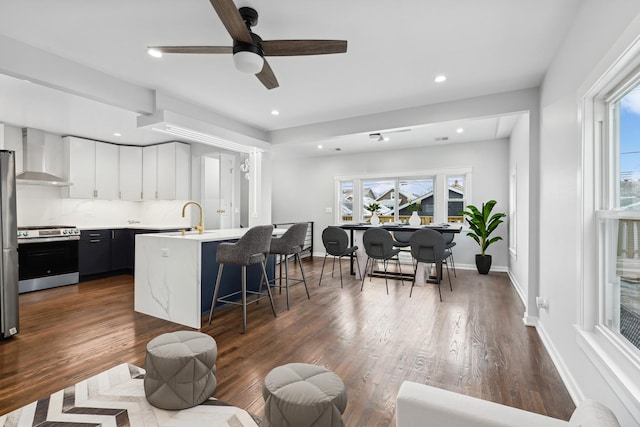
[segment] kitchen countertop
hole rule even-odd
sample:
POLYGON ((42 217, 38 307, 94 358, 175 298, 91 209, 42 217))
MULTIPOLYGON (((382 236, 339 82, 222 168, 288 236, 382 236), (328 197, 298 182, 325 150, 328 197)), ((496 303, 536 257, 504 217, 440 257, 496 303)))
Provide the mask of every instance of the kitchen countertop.
MULTIPOLYGON (((153 234, 145 235, 145 238, 163 239, 189 240, 202 242, 232 240, 238 239, 244 235, 250 228, 232 228, 234 229, 212 230, 204 230, 203 234, 200 234, 196 231, 190 231, 185 233, 184 235, 180 232, 155 233, 153 234)), ((281 235, 285 233, 286 229, 275 228, 273 231, 273 235, 281 235)))

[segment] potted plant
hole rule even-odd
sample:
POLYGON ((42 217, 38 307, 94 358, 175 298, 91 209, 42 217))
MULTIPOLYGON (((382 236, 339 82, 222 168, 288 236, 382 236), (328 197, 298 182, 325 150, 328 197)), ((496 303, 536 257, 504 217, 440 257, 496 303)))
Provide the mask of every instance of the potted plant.
POLYGON ((494 199, 482 204, 481 210, 473 205, 468 205, 466 210, 459 214, 464 216, 471 230, 466 235, 472 237, 481 247, 481 253, 475 256, 477 269, 480 274, 488 274, 491 266, 491 256, 485 253, 487 248, 493 243, 503 239, 499 235, 490 239, 490 236, 502 222, 502 218, 506 217, 506 213, 497 213, 491 214, 494 207, 497 202, 494 199))
POLYGON ((420 225, 421 225, 422 221, 418 214, 418 212, 422 210, 422 208, 421 203, 417 202, 415 202, 408 206, 408 211, 412 212, 412 214, 409 220, 409 224, 412 226, 416 227, 420 225))
POLYGON ((377 202, 373 202, 366 206, 365 205, 365 209, 371 212, 370 224, 374 225, 378 225, 380 221, 377 215, 377 212, 380 208, 380 204, 376 203, 377 202))

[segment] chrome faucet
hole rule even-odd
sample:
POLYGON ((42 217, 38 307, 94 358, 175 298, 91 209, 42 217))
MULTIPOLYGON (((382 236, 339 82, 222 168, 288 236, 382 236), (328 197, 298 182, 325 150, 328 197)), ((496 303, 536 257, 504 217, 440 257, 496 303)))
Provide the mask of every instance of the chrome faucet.
POLYGON ((191 204, 196 205, 199 209, 199 225, 195 227, 199 234, 203 234, 204 227, 203 226, 203 209, 201 205, 197 202, 193 201, 186 202, 182 209, 182 216, 184 219, 185 215, 185 211, 187 206, 191 204))

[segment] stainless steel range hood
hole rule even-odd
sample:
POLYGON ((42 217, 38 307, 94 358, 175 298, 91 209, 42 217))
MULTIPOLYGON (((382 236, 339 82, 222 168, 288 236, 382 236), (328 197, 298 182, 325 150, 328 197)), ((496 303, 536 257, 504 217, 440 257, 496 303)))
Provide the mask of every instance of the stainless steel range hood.
POLYGON ((23 144, 23 172, 16 176, 16 184, 23 184, 57 186, 68 186, 72 184, 59 177, 46 172, 45 149, 45 132, 37 129, 29 128, 22 128, 23 144))

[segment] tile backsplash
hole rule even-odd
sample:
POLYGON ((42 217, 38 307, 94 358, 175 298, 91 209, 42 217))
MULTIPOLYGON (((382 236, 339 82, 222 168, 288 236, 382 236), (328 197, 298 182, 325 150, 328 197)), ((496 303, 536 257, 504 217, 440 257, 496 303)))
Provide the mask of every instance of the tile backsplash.
POLYGON ((192 220, 189 212, 184 219, 181 215, 183 204, 187 201, 158 201, 136 202, 113 200, 70 199, 61 197, 62 188, 34 185, 25 185, 19 184, 16 189, 18 226, 53 225, 72 225, 81 227, 96 226, 107 226, 128 225, 129 220, 138 221, 144 225, 157 225, 182 226, 190 225, 192 220))

